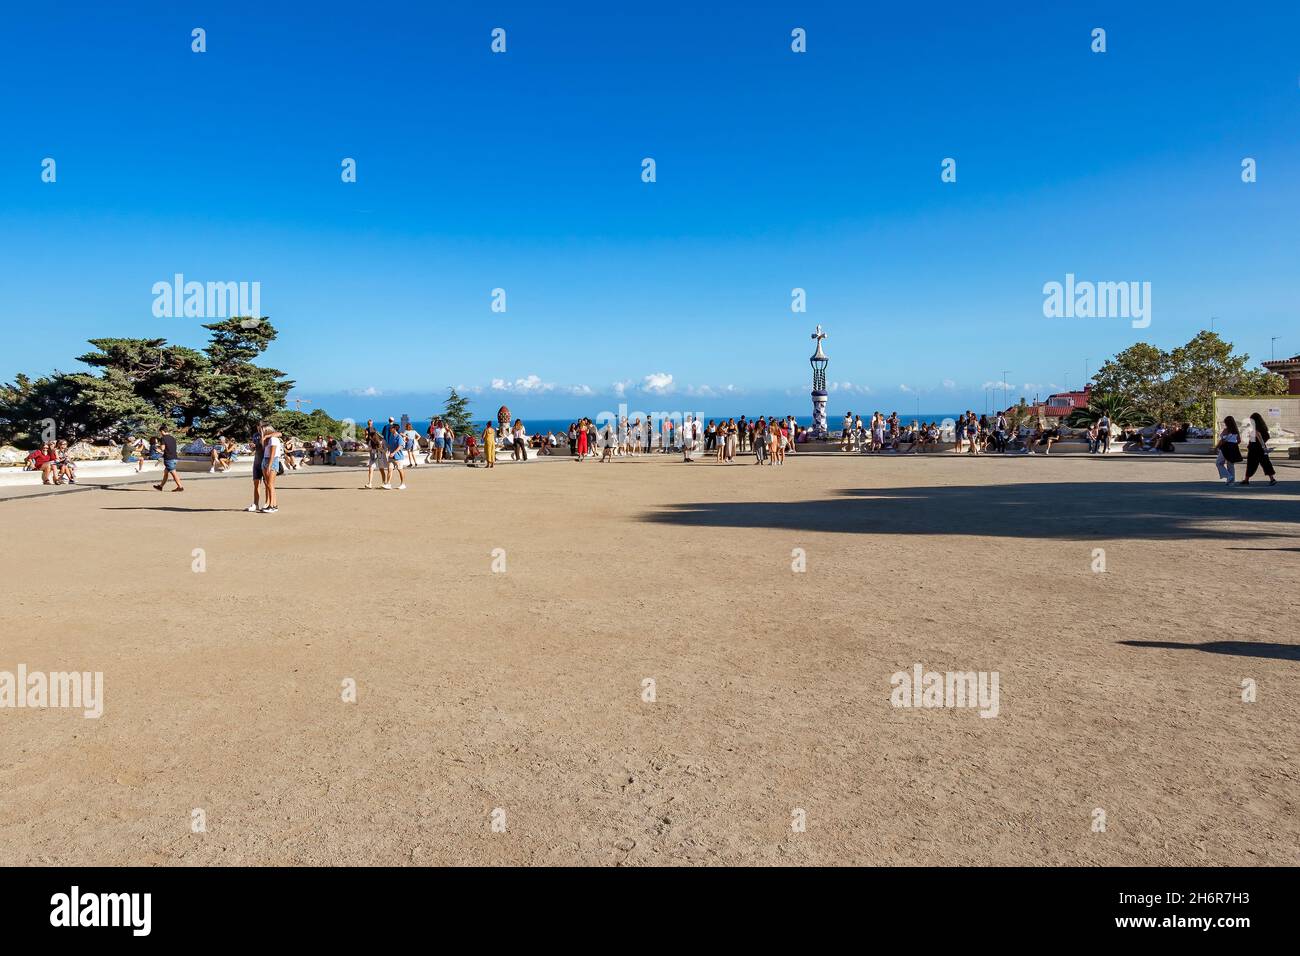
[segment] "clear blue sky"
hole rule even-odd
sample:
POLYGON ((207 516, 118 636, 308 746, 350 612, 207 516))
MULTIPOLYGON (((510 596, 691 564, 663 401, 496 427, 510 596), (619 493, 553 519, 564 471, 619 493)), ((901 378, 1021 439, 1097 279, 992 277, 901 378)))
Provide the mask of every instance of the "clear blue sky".
POLYGON ((1081 383, 1086 367, 1141 338, 1166 347, 1183 342, 1218 315, 1216 328, 1255 358, 1300 352, 1300 231, 1300 6, 1294 3, 1008 3, 298 4, 252 3, 10 4, 0 36, 0 377, 70 368, 91 335, 157 336, 201 346, 200 319, 154 318, 152 284, 172 279, 260 281, 262 309, 282 333, 266 360, 292 375, 301 395, 339 416, 405 412, 423 418, 449 384, 471 388, 478 416, 504 402, 535 418, 616 408, 617 382, 633 407, 686 411, 808 413, 810 328, 819 321, 829 333, 831 412, 983 409, 986 385, 1009 371, 1013 397, 1081 383), (1042 285, 1070 272, 1088 280, 1152 282, 1152 326, 1135 331, 1125 319, 1044 319, 1042 285), (791 288, 807 289, 808 313, 791 314, 791 288), (790 52, 792 28, 807 29, 808 53, 790 52), (357 159, 358 183, 340 182, 342 158, 357 159), (207 29, 207 53, 191 53, 191 28, 207 29), (490 53, 492 28, 507 30, 507 53, 490 53), (1090 52, 1092 28, 1107 29, 1107 53, 1090 52), (943 158, 957 159, 957 183, 939 181, 943 158), (1240 162, 1257 159, 1258 183, 1242 183, 1240 162), (57 183, 41 183, 42 158, 57 160, 57 183), (642 157, 656 159, 658 182, 641 182, 642 157), (507 313, 489 310, 494 287, 506 289, 507 313))

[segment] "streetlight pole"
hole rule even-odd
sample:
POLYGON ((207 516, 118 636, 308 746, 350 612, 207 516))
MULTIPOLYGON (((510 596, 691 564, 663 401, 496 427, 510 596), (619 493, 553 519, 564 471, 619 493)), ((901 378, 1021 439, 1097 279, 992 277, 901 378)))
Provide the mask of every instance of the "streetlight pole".
POLYGON ((1009 407, 1009 391, 1010 385, 1008 377, 1010 373, 1005 369, 1002 373, 1002 380, 1004 388, 1004 407, 1009 407))
POLYGON ((1275 360, 1275 343, 1282 337, 1278 336, 1272 336, 1270 342, 1270 361, 1275 360))

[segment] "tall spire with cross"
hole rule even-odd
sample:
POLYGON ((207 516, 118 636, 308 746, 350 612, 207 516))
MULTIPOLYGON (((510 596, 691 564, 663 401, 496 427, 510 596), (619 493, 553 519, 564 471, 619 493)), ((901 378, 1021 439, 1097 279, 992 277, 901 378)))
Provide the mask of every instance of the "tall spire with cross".
POLYGON ((816 346, 815 351, 810 360, 813 371, 813 388, 811 394, 813 405, 813 418, 812 433, 815 438, 824 439, 828 434, 826 408, 828 395, 826 389, 826 371, 829 361, 823 350, 822 341, 827 337, 819 323, 810 337, 815 340, 816 346))

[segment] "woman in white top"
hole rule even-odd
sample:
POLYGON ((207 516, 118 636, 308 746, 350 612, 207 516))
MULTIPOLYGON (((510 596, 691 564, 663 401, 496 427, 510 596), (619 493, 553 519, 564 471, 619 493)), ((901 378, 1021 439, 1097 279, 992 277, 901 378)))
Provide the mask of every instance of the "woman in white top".
MULTIPOLYGON (((267 503, 262 513, 278 513, 278 502, 275 485, 275 480, 283 447, 283 443, 277 432, 263 439, 263 460, 262 471, 267 503)), ((265 433, 271 430, 267 429, 265 433)))
POLYGON ((521 420, 516 420, 512 429, 513 441, 513 456, 514 460, 528 461, 525 427, 521 420))
POLYGON ((1240 449, 1240 430, 1233 416, 1227 416, 1224 420, 1224 427, 1220 434, 1217 447, 1218 455, 1216 461, 1216 466, 1220 477, 1226 479, 1226 484, 1230 486, 1235 483, 1235 464, 1241 462, 1243 458, 1240 449))
POLYGON ((435 420, 432 427, 433 431, 434 455, 434 463, 442 463, 445 447, 445 429, 441 418, 435 420))

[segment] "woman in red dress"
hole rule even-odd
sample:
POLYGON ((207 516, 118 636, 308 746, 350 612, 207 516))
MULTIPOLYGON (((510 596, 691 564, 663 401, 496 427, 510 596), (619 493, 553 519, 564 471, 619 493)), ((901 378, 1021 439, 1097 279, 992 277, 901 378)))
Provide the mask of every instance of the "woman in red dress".
POLYGON ((577 452, 578 456, 577 461, 584 460, 588 452, 588 435, 585 418, 579 425, 577 440, 577 452))

